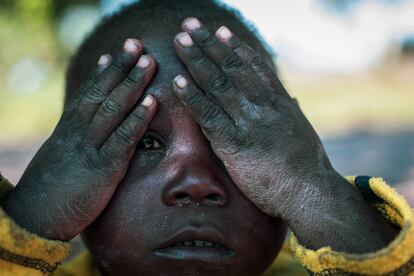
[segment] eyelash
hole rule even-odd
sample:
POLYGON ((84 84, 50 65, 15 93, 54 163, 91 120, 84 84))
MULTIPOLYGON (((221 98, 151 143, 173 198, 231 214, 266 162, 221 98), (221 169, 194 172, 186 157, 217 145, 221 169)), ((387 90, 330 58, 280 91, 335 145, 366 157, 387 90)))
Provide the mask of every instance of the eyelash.
POLYGON ((146 151, 154 150, 158 150, 162 148, 162 142, 151 134, 145 134, 143 138, 141 140, 139 144, 139 149, 142 150, 148 150, 146 151))

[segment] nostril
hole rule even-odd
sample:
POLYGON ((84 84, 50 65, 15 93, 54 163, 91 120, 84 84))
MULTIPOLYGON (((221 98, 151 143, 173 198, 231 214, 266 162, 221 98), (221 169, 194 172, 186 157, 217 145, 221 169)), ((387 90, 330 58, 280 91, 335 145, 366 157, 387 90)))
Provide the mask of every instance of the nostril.
POLYGON ((204 198, 203 202, 208 205, 220 207, 224 207, 222 206, 226 205, 226 197, 223 196, 219 194, 213 193, 215 194, 210 194, 204 198))
POLYGON ((174 197, 174 201, 175 203, 181 205, 179 206, 186 205, 192 202, 193 200, 190 195, 184 192, 177 192, 174 197))
POLYGON ((219 202, 223 201, 223 199, 221 195, 217 194, 211 194, 209 195, 204 199, 215 202, 219 202))
POLYGON ((177 200, 181 200, 185 199, 189 197, 186 193, 182 192, 180 192, 176 194, 175 197, 177 200))

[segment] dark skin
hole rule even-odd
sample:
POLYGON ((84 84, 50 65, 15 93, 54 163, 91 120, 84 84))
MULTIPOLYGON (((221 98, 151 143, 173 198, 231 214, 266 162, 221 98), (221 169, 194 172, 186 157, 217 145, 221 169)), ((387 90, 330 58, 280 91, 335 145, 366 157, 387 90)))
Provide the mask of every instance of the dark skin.
POLYGON ((101 62, 91 80, 84 84, 78 96, 66 109, 54 133, 33 160, 15 190, 1 203, 6 212, 22 226, 46 238, 68 240, 83 231, 84 240, 103 272, 109 275, 184 275, 260 275, 277 255, 284 238, 285 226, 278 218, 283 218, 304 246, 314 249, 329 245, 334 249, 353 253, 370 252, 385 246, 395 235, 394 231, 345 180, 331 166, 317 135, 296 104, 289 96, 272 70, 247 46, 227 30, 214 34, 193 19, 184 21, 182 33, 178 34, 174 43, 177 54, 185 66, 170 61, 168 69, 170 74, 180 74, 173 86, 165 84, 163 78, 151 83, 144 93, 153 95, 158 100, 135 105, 155 72, 155 60, 147 56, 151 63, 145 68, 135 67, 143 48, 136 39, 137 50, 123 53, 108 63, 101 62), (221 248, 210 248, 213 242, 221 248), (195 248, 196 241, 205 243, 195 248))

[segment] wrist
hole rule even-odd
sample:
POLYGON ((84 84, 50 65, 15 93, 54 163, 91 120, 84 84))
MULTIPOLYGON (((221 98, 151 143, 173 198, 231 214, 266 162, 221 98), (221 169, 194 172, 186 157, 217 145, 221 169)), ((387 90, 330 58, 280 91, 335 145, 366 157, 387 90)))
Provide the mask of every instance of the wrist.
POLYGON ((285 196, 288 200, 285 205, 285 207, 278 211, 278 215, 287 222, 293 222, 312 213, 317 213, 322 211, 326 212, 334 209, 338 202, 344 203, 350 199, 350 194, 358 191, 352 191, 353 187, 348 183, 346 179, 335 171, 316 172, 311 174, 296 176, 291 178, 290 182, 292 187, 295 187, 294 192, 290 192, 285 196))
MULTIPOLYGON (((300 243, 311 249, 318 249, 325 246, 330 246, 333 250, 351 253, 365 253, 375 251, 385 246, 398 234, 373 207, 364 199, 359 191, 355 188, 344 178, 336 173, 328 174, 326 178, 320 180, 312 186, 323 187, 316 191, 310 189, 299 197, 292 207, 293 211, 287 213, 285 220, 298 239, 300 243)), ((312 185, 310 182, 306 185, 312 185)))
POLYGON ((5 213, 20 227, 43 238, 54 240, 68 241, 71 237, 70 228, 66 228, 65 232, 60 231, 58 225, 60 219, 51 217, 52 206, 51 208, 45 199, 35 201, 26 193, 25 193, 16 187, 12 192, 1 201, 1 206, 5 213))

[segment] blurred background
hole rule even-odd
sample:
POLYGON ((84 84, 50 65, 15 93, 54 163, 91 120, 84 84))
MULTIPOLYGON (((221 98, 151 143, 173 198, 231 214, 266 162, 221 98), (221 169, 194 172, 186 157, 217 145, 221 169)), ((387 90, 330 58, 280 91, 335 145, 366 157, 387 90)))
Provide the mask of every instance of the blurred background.
MULTIPOLYGON (((363 174, 382 176, 414 203, 414 0, 291 0, 287 1, 257 0, 227 0, 225 2, 239 9, 245 17, 254 23, 263 37, 273 49, 281 78, 292 95, 296 97, 307 116, 321 136, 334 165, 342 175, 363 174)), ((127 0, 58 0, 0 0, 0 172, 16 183, 33 155, 54 128, 62 109, 64 86, 64 72, 70 57, 83 38, 103 16, 114 12, 123 5, 135 1, 127 0)))

